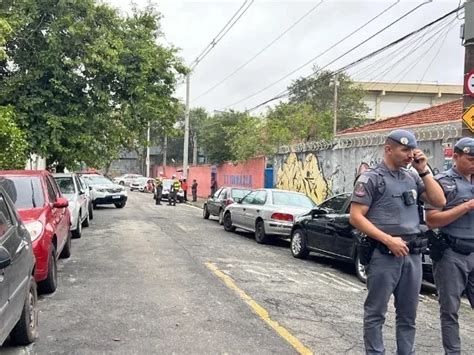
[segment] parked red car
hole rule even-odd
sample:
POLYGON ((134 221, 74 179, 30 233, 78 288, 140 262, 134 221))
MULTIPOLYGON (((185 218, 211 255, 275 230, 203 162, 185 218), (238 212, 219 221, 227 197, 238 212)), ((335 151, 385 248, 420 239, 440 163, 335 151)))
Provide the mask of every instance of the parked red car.
POLYGON ((71 218, 68 208, 68 200, 62 196, 54 178, 48 171, 7 170, 0 172, 0 176, 5 179, 2 184, 14 203, 22 220, 30 234, 36 261, 34 276, 40 293, 50 293, 55 291, 57 286, 57 258, 62 257, 69 257, 71 250, 71 236, 70 232, 71 218))

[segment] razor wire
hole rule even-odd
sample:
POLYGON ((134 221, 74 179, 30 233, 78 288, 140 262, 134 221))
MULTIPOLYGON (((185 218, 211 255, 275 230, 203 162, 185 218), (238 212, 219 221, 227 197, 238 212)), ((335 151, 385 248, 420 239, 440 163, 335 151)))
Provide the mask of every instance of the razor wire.
MULTIPOLYGON (((292 152, 297 153, 313 152, 325 150, 331 150, 375 146, 380 146, 384 144, 389 130, 383 132, 360 134, 348 136, 337 136, 332 140, 323 140, 317 141, 301 142, 290 145, 279 146, 277 154, 288 154, 292 152)), ((444 143, 449 140, 453 140, 462 137, 462 124, 460 122, 422 127, 410 129, 415 135, 417 141, 441 141, 444 143)))

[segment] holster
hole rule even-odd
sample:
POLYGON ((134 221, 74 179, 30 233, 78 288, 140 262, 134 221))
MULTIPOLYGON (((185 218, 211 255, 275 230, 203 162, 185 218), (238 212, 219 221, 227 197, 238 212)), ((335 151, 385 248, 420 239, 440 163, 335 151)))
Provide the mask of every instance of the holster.
POLYGON ((359 232, 357 232, 355 236, 356 240, 356 243, 357 251, 361 265, 368 266, 372 257, 375 247, 375 241, 369 237, 359 232))
POLYGON ((423 234, 421 234, 421 235, 410 241, 407 244, 410 254, 419 254, 426 253, 428 250, 428 243, 429 245, 428 237, 423 234))
POLYGON ((430 257, 433 261, 440 261, 446 249, 450 246, 448 241, 444 234, 438 234, 431 230, 424 233, 428 238, 428 245, 430 257))

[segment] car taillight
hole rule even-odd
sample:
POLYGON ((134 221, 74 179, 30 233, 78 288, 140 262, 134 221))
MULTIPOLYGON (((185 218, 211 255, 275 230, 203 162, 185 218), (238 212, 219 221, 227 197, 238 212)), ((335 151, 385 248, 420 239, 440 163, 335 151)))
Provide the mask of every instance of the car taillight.
POLYGON ((271 215, 271 219, 280 220, 284 221, 293 222, 294 218, 293 215, 284 213, 274 213, 271 215))
POLYGON ((43 225, 41 222, 37 221, 29 223, 25 223, 25 226, 29 233, 32 241, 36 240, 42 233, 43 231, 43 225))

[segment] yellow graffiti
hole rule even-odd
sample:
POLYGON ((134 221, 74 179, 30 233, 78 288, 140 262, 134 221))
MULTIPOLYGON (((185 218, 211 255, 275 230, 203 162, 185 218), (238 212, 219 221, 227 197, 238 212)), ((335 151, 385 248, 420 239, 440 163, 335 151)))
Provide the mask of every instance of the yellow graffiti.
POLYGON ((291 153, 286 161, 279 169, 277 173, 277 188, 294 191, 301 192, 307 195, 316 203, 320 203, 328 197, 328 191, 330 191, 330 187, 323 174, 319 165, 318 158, 312 153, 306 155, 303 161, 299 161, 295 153, 291 153))

